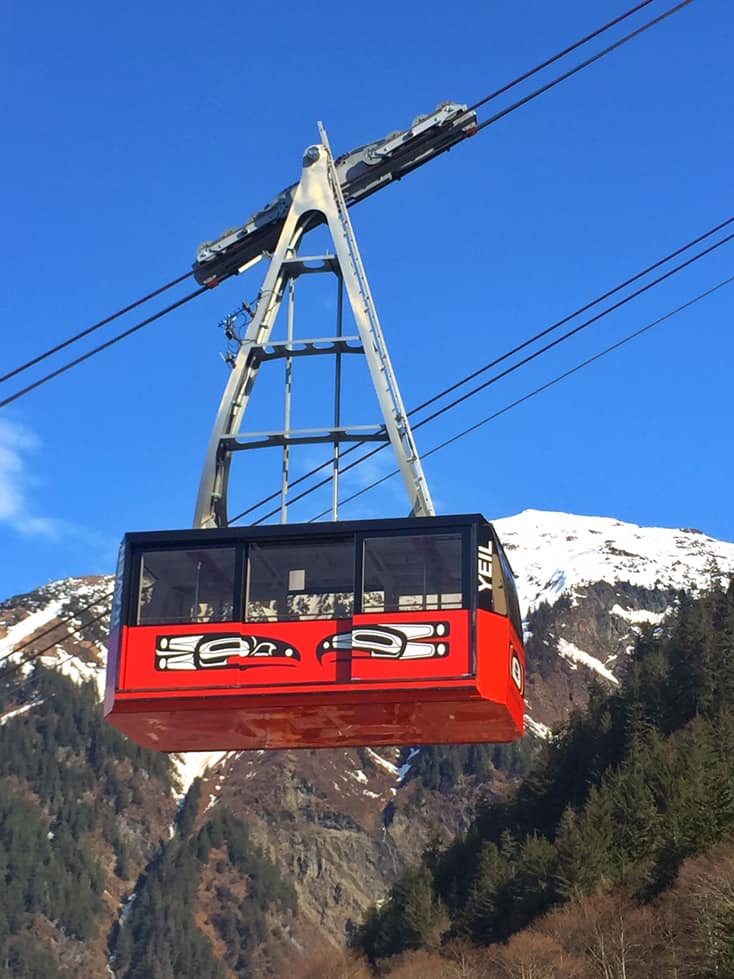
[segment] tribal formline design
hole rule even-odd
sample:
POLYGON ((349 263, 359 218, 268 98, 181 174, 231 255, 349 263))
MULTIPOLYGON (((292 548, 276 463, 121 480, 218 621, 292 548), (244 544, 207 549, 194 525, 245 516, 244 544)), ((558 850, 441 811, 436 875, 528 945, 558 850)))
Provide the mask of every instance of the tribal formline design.
MULTIPOLYGON (((294 666, 302 659, 300 651, 290 644, 278 639, 239 633, 208 633, 182 636, 163 635, 156 637, 155 664, 157 670, 185 671, 236 668, 243 670, 271 665, 294 666)), ((316 653, 319 663, 335 659, 421 660, 447 657, 450 650, 450 625, 447 621, 356 626, 348 631, 331 634, 318 643, 316 653)))

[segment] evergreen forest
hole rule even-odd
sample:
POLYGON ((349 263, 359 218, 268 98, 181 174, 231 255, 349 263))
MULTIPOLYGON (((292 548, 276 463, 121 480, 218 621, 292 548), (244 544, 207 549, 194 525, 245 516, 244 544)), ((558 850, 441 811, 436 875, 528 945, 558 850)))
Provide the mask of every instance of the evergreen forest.
POLYGON ((447 849, 430 848, 420 865, 402 874, 384 903, 372 908, 355 936, 354 945, 383 976, 454 975, 449 966, 459 953, 469 975, 492 977, 619 976, 734 977, 734 583, 697 598, 683 597, 673 621, 642 633, 621 684, 611 692, 595 687, 587 711, 574 713, 563 730, 543 746, 526 777, 508 799, 481 808, 468 831, 447 849))
POLYGON ((194 782, 179 810, 173 834, 167 839, 172 803, 172 769, 168 756, 143 750, 103 722, 95 684, 77 685, 58 673, 36 665, 31 676, 19 684, 16 671, 8 668, 0 679, 0 713, 10 712, 0 731, 0 979, 60 979, 105 973, 110 959, 119 979, 224 979, 232 970, 247 975, 254 951, 263 945, 268 929, 265 916, 272 907, 290 914, 296 910, 295 894, 269 859, 251 842, 243 822, 226 809, 218 809, 196 827, 201 785, 194 782), (218 899, 206 934, 196 927, 193 908, 204 887, 204 876, 218 899), (109 893, 116 881, 119 895, 130 894, 121 926, 109 893), (213 941, 221 943, 221 955, 215 954, 213 941), (151 851, 149 839, 159 840, 151 851))
MULTIPOLYGON (((416 792, 460 792, 465 777, 490 783, 500 770, 515 777, 517 787, 500 801, 480 806, 468 830, 448 847, 432 845, 353 930, 351 952, 316 945, 300 970, 286 966, 296 979, 384 976, 393 979, 561 979, 734 978, 734 583, 695 598, 683 596, 668 623, 642 632, 618 687, 593 687, 587 709, 572 714, 566 725, 531 756, 528 744, 424 749, 414 756, 411 773, 416 792)), ((206 804, 196 780, 176 812, 173 798, 174 774, 167 756, 144 751, 103 723, 95 684, 78 684, 39 665, 20 683, 8 672, 0 680, 0 979, 85 979, 112 967, 118 979, 222 979, 235 975, 280 976, 285 966, 270 949, 276 931, 287 948, 297 948, 287 933, 298 912, 294 885, 254 841, 242 819, 225 806, 206 804)))

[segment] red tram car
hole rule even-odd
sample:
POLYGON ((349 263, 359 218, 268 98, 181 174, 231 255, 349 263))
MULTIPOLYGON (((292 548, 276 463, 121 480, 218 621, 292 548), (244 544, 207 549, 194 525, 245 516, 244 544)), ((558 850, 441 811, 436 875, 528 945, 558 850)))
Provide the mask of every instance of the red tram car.
POLYGON ((525 664, 520 613, 512 572, 494 529, 480 514, 457 516, 127 534, 121 548, 113 610, 105 701, 106 720, 143 746, 166 751, 512 741, 523 734, 525 664))

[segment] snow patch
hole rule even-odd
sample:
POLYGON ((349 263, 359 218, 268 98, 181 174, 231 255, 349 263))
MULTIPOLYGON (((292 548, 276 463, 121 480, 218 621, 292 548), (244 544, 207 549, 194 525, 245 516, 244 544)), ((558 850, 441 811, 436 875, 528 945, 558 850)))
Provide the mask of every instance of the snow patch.
MULTIPOLYGON (((71 655, 60 662, 55 658, 51 658, 49 662, 43 665, 57 668, 59 672, 66 676, 77 684, 92 681, 96 684, 99 700, 103 697, 105 682, 105 674, 104 669, 101 665, 82 661, 77 656, 71 655)), ((62 648, 57 645, 56 650, 63 652, 62 648)), ((41 657, 40 662, 44 663, 45 657, 41 657)))
POLYGON ((22 657, 26 650, 19 650, 17 654, 13 652, 17 646, 44 626, 56 619, 63 604, 63 600, 55 600, 43 609, 32 613, 20 622, 10 628, 7 633, 0 641, 0 658, 12 661, 17 657, 22 657))
POLYGON ((601 675, 617 686, 619 682, 612 672, 607 669, 600 661, 586 652, 580 649, 572 643, 562 638, 557 641, 557 646, 560 656, 567 660, 574 670, 579 663, 593 670, 601 675))
POLYGON ((412 748, 406 760, 399 768, 397 773, 399 782, 403 782, 412 768, 411 761, 419 754, 420 748, 412 748))
POLYGON ((579 588, 601 580, 612 584, 627 582, 634 586, 651 589, 663 587, 698 592, 734 572, 734 544, 720 541, 694 531, 660 528, 645 528, 610 518, 581 516, 563 513, 527 510, 515 516, 495 520, 494 524, 507 550, 515 573, 522 612, 525 617, 542 602, 553 604, 565 593, 572 599, 579 588))
POLYGON ((228 753, 222 750, 211 752, 189 752, 171 755, 171 759, 177 776, 180 787, 179 798, 183 798, 193 782, 197 777, 201 777, 209 770, 215 767, 228 753))
POLYGON ((636 610, 624 609, 616 603, 611 610, 611 614, 618 616, 631 624, 643 624, 647 623, 654 624, 659 624, 666 616, 670 610, 662 613, 657 613, 647 610, 636 610))
POLYGON ((120 918, 120 926, 124 926, 124 925, 132 910, 137 898, 137 892, 133 892, 126 901, 123 907, 120 918))
POLYGON ((397 766, 383 758, 382 756, 378 754, 372 749, 368 747, 365 750, 377 765, 394 776, 398 777, 399 771, 397 766))
POLYGON ((349 773, 355 780, 362 784, 367 783, 368 779, 365 773, 361 770, 357 770, 349 773))
POLYGON ((544 740, 548 740, 551 736, 552 732, 550 728, 541 722, 536 721, 528 715, 525 715, 525 725, 528 730, 537 737, 544 740))
POLYGON ((70 618, 64 608, 72 599, 97 599, 88 605, 92 614, 111 600, 112 579, 93 583, 73 578, 53 583, 31 594, 40 598, 50 598, 45 607, 31 613, 11 628, 0 641, 0 660, 19 663, 23 676, 30 675, 36 662, 49 669, 55 669, 76 683, 94 682, 101 701, 104 691, 104 669, 106 646, 98 641, 92 642, 98 660, 87 661, 67 651, 67 642, 90 642, 83 636, 88 623, 85 611, 78 612, 78 617, 70 618), (35 635, 42 651, 40 655, 33 652, 33 645, 28 641, 35 635), (48 636, 55 632, 63 635, 45 650, 44 643, 48 646, 48 636))
POLYGON ((14 710, 10 711, 6 714, 0 717, 0 726, 2 726, 15 717, 24 714, 43 703, 43 699, 38 699, 14 710))

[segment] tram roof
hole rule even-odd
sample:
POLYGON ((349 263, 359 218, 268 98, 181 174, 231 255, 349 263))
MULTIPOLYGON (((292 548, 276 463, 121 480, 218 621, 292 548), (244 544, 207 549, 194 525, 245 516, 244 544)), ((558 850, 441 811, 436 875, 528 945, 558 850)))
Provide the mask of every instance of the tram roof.
POLYGON ((150 545, 175 544, 202 544, 214 542, 238 541, 243 539, 256 541, 267 540, 284 540, 346 537, 361 533, 377 533, 398 534, 423 531, 460 528, 489 522, 481 513, 425 517, 382 518, 363 520, 327 522, 293 523, 220 528, 130 532, 125 535, 125 542, 135 547, 150 545))

